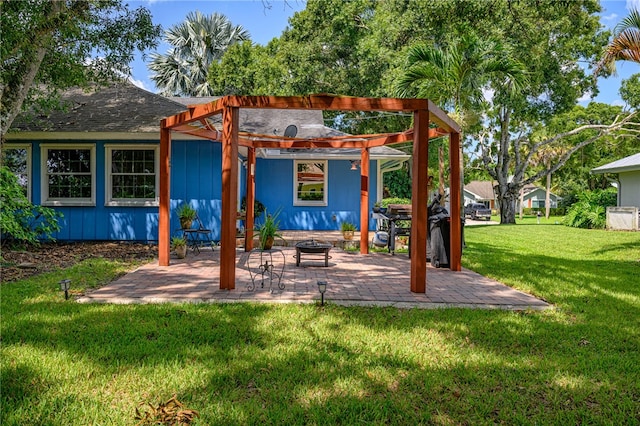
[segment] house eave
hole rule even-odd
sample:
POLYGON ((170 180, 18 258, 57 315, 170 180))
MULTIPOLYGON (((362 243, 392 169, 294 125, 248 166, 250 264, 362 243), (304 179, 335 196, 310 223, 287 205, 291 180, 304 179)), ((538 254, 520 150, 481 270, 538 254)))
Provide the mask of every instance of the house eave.
MULTIPOLYGON (((9 132, 6 136, 7 141, 51 140, 139 140, 149 140, 160 141, 160 131, 152 132, 58 132, 54 131, 46 132, 39 132, 22 131, 18 132, 9 132)), ((176 133, 172 139, 177 140, 202 140, 204 139, 190 135, 180 134, 176 133)))

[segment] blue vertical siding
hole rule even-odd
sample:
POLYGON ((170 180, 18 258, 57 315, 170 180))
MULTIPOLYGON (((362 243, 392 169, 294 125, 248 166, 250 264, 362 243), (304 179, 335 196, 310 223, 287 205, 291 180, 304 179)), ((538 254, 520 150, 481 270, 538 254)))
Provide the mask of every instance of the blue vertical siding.
MULTIPOLYGON (((345 160, 328 160, 328 206, 293 206, 294 161, 290 159, 275 160, 258 158, 256 164, 256 199, 262 202, 271 213, 280 210, 281 228, 285 230, 338 230, 342 221, 350 221, 359 227, 360 201, 360 172, 350 170, 350 162, 345 160)), ((76 141, 68 143, 95 143, 96 162, 95 191, 97 204, 93 207, 54 207, 65 216, 60 220, 61 230, 53 236, 60 241, 94 240, 158 241, 158 207, 139 207, 105 206, 106 191, 105 178, 105 144, 145 144, 158 145, 158 141, 109 141, 76 141)), ((179 205, 186 202, 196 209, 205 227, 212 230, 212 238, 218 241, 220 237, 221 199, 221 145, 206 140, 198 141, 173 140, 171 151, 171 207, 170 230, 172 235, 180 235, 179 222, 174 212, 179 205)), ((41 202, 41 144, 60 143, 59 141, 38 141, 33 143, 32 154, 32 201, 37 204, 41 202)), ((370 209, 375 201, 376 181, 374 175, 370 182, 370 209)), ((245 169, 241 168, 240 186, 242 195, 246 193, 245 169)), ((372 160, 369 170, 375 170, 376 162, 372 160)), ((374 229, 375 223, 371 220, 368 229, 374 229)))
MULTIPOLYGON (((270 213, 280 209, 280 228, 286 230, 338 230, 341 222, 346 221, 355 223, 359 230, 360 220, 360 181, 361 177, 359 171, 350 170, 351 164, 346 160, 328 160, 327 206, 293 206, 293 198, 294 160, 257 159, 256 166, 256 198, 264 204, 270 213)), ((376 179, 370 177, 369 191, 370 195, 370 211, 375 202, 376 186, 376 179)), ((371 161, 369 170, 375 170, 375 161, 371 161)), ((369 229, 375 229, 374 221, 370 220, 369 229)))

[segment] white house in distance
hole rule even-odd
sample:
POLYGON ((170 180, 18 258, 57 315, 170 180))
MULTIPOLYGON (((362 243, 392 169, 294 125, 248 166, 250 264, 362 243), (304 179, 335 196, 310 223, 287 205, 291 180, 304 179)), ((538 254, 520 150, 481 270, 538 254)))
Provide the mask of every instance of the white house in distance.
MULTIPOLYGON (((464 204, 467 205, 473 203, 483 203, 487 208, 494 209, 498 208, 494 187, 496 183, 489 181, 472 181, 464 185, 464 204)), ((545 189, 532 184, 523 186, 521 199, 523 208, 531 208, 544 209, 546 193, 545 189)), ((560 199, 556 194, 550 192, 550 208, 556 208, 560 199)), ((516 210, 520 211, 520 200, 517 201, 516 210)))
POLYGON ((638 153, 604 165, 591 170, 592 173, 601 174, 605 173, 612 174, 617 174, 617 189, 618 187, 617 207, 607 209, 607 228, 611 229, 640 230, 639 224, 640 220, 638 213, 640 206, 640 152, 638 153))

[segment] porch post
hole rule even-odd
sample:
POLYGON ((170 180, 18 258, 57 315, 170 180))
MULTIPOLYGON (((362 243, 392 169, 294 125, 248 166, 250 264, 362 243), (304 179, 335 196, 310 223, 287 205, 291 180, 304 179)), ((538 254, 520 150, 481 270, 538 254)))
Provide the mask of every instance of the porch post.
POLYGON ((427 232, 428 164, 429 126, 429 110, 416 110, 414 114, 414 135, 412 159, 412 213, 411 236, 411 291, 417 293, 426 293, 426 256, 427 232))
POLYGON ((369 254, 368 245, 369 206, 369 192, 370 172, 369 161, 370 157, 369 148, 363 148, 361 151, 361 177, 360 200, 360 254, 369 254))
POLYGON ((158 228, 158 248, 159 266, 168 266, 170 261, 170 170, 171 134, 171 130, 166 127, 166 120, 162 119, 160 125, 160 149, 159 170, 160 174, 159 185, 159 205, 158 228))
POLYGON ((235 233, 237 202, 237 190, 238 186, 237 177, 239 109, 238 107, 224 107, 223 114, 222 155, 222 205, 220 263, 220 289, 226 289, 231 290, 235 288, 235 262, 236 258, 235 233))
POLYGON ((245 242, 244 246, 245 248, 245 252, 250 252, 253 248, 253 230, 255 220, 254 216, 255 200, 255 165, 256 163, 255 148, 250 147, 248 150, 247 160, 246 189, 246 199, 245 242))
POLYGON ((449 137, 450 167, 450 228, 450 269, 453 271, 461 271, 461 253, 462 249, 461 234, 461 195, 460 140, 460 133, 456 132, 451 132, 449 137))

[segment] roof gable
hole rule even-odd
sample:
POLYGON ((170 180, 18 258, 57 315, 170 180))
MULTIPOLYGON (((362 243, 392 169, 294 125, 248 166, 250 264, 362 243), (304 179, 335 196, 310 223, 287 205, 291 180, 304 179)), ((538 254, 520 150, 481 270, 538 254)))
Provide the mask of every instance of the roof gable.
POLYGON ((464 187, 465 190, 475 195, 482 200, 491 200, 495 199, 494 184, 490 181, 472 181, 467 184, 464 187))
POLYGON ((600 166, 591 170, 592 173, 600 174, 601 173, 612 173, 629 172, 633 171, 640 170, 640 152, 638 153, 607 164, 600 166))

